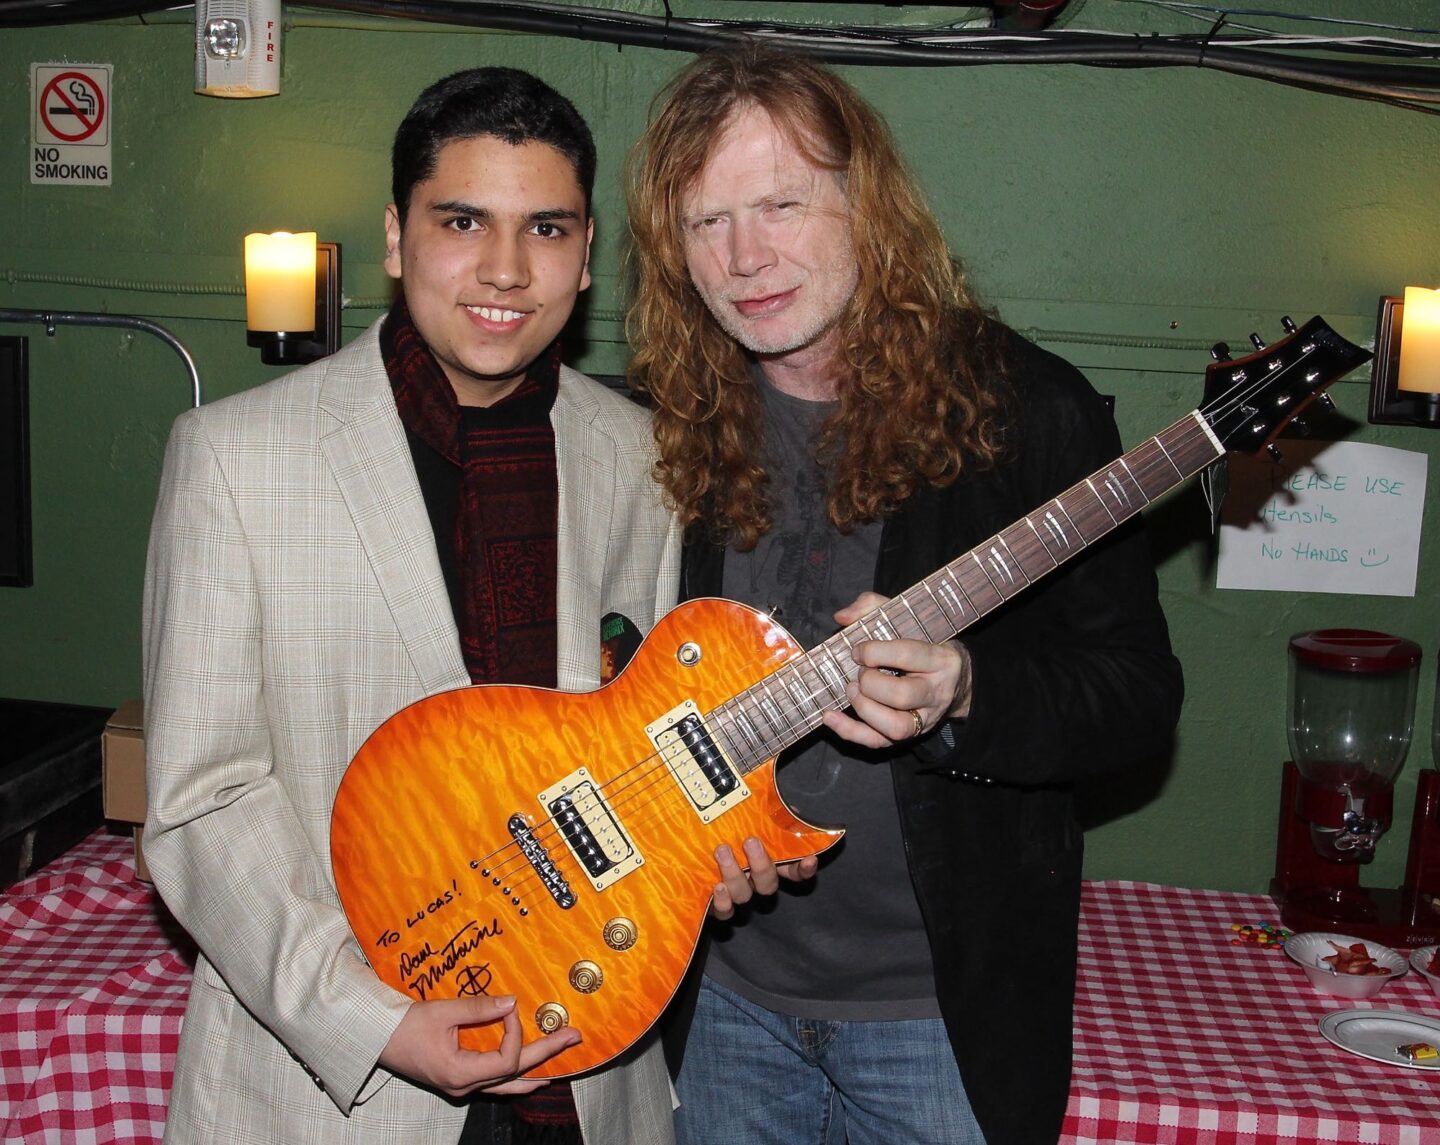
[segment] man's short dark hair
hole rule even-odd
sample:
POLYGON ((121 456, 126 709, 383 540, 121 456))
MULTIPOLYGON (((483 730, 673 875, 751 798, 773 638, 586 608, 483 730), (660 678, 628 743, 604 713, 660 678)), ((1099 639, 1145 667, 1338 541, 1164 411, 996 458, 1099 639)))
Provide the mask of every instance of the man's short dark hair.
POLYGON ((512 146, 535 141, 555 148, 571 162, 589 210, 596 166, 595 146, 588 125, 570 101, 534 76, 514 68, 486 67, 457 72, 438 81, 421 93, 397 130, 392 151, 392 198, 403 226, 413 186, 433 175, 442 146, 455 140, 493 135, 512 146))

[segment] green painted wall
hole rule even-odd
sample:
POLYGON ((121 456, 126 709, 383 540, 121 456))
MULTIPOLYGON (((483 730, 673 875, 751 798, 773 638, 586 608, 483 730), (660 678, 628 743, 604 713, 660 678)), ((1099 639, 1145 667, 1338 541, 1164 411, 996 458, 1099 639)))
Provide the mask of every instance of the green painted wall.
MULTIPOLYGON (((1116 401, 1124 438, 1134 444, 1198 404, 1206 346, 1219 338, 1241 346, 1250 330, 1277 335, 1279 315, 1321 313, 1357 342, 1372 338, 1377 295, 1440 279, 1440 217, 1433 205, 1440 165, 1440 118, 1190 69, 1137 72, 1072 67, 935 69, 852 67, 845 71, 889 118, 983 295, 1010 321, 1077 363, 1116 401)), ((380 266, 390 135, 411 99, 430 80, 464 66, 496 61, 533 70, 571 96, 591 119, 601 148, 596 279, 575 360, 593 372, 619 373, 626 357, 619 321, 620 163, 658 86, 686 56, 549 38, 368 22, 297 10, 285 40, 283 94, 270 100, 224 101, 193 95, 190 13, 138 22, 7 31, 0 40, 0 306, 136 313, 168 326, 195 354, 209 399, 239 391, 275 375, 244 343, 240 250, 245 231, 308 227, 343 245, 347 338, 378 317, 388 286, 380 266), (52 61, 113 63, 114 186, 105 190, 29 184, 28 65, 52 61)), ((1416 599, 1217 591, 1205 513, 1197 494, 1187 490, 1149 512, 1167 609, 1189 688, 1174 757, 1142 775, 1122 777, 1090 796, 1089 875, 1256 890, 1268 879, 1284 736, 1287 637, 1332 624, 1370 626, 1406 634, 1425 647, 1417 744, 1398 788, 1398 819, 1407 824, 1416 768, 1429 764, 1428 735, 1440 632, 1435 511, 1427 513, 1416 599)), ((139 691, 139 599, 146 535, 168 423, 189 401, 178 358, 154 337, 107 330, 6 326, 30 337, 35 586, 0 589, 0 695, 110 705, 139 691)), ((968 10, 690 2, 675 13, 867 22, 954 19, 968 10)), ((1368 426, 1364 373, 1334 387, 1342 413, 1326 434, 1440 454, 1440 434, 1368 426)), ((1071 25, 1139 31, 1196 31, 1196 23, 1137 4, 1094 0, 1072 7, 1071 25)), ((1427 0, 1374 0, 1365 17, 1419 26, 1433 11, 1427 0)), ((1397 884, 1404 857, 1403 836, 1383 848, 1370 880, 1397 884)), ((1274 10, 1354 15, 1341 0, 1270 0, 1274 10)))

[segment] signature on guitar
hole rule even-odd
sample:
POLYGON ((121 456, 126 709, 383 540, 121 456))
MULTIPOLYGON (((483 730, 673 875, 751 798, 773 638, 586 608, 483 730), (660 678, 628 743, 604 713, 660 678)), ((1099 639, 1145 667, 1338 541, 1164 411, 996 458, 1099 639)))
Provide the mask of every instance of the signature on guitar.
POLYGON ((489 986, 494 977, 487 962, 479 967, 467 966, 461 967, 456 975, 457 991, 458 997, 474 997, 487 995, 489 986))

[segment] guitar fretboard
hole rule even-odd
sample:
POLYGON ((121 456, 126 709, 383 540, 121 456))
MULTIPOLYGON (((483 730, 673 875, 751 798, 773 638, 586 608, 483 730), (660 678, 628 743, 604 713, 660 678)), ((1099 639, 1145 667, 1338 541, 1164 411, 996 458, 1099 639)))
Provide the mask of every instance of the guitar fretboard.
POLYGON ((1225 451, 1197 410, 1149 439, 937 571, 716 708, 706 721, 733 763, 744 775, 817 728, 825 711, 847 707, 846 684, 860 673, 850 653, 855 643, 870 639, 917 639, 938 643, 948 640, 1116 528, 1147 505, 1222 456, 1225 451))

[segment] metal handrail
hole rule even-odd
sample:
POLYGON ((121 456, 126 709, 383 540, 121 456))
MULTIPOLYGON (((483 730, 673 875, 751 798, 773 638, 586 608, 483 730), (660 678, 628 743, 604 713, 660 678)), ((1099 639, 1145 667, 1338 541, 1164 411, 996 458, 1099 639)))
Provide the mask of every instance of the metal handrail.
POLYGON ((201 381, 194 360, 186 347, 166 328, 150 320, 134 316, 100 313, 13 309, 0 309, 0 322, 44 324, 47 336, 54 337, 57 325, 69 325, 128 328, 151 334, 168 344, 180 357, 190 377, 193 407, 198 407, 202 401, 201 381))

